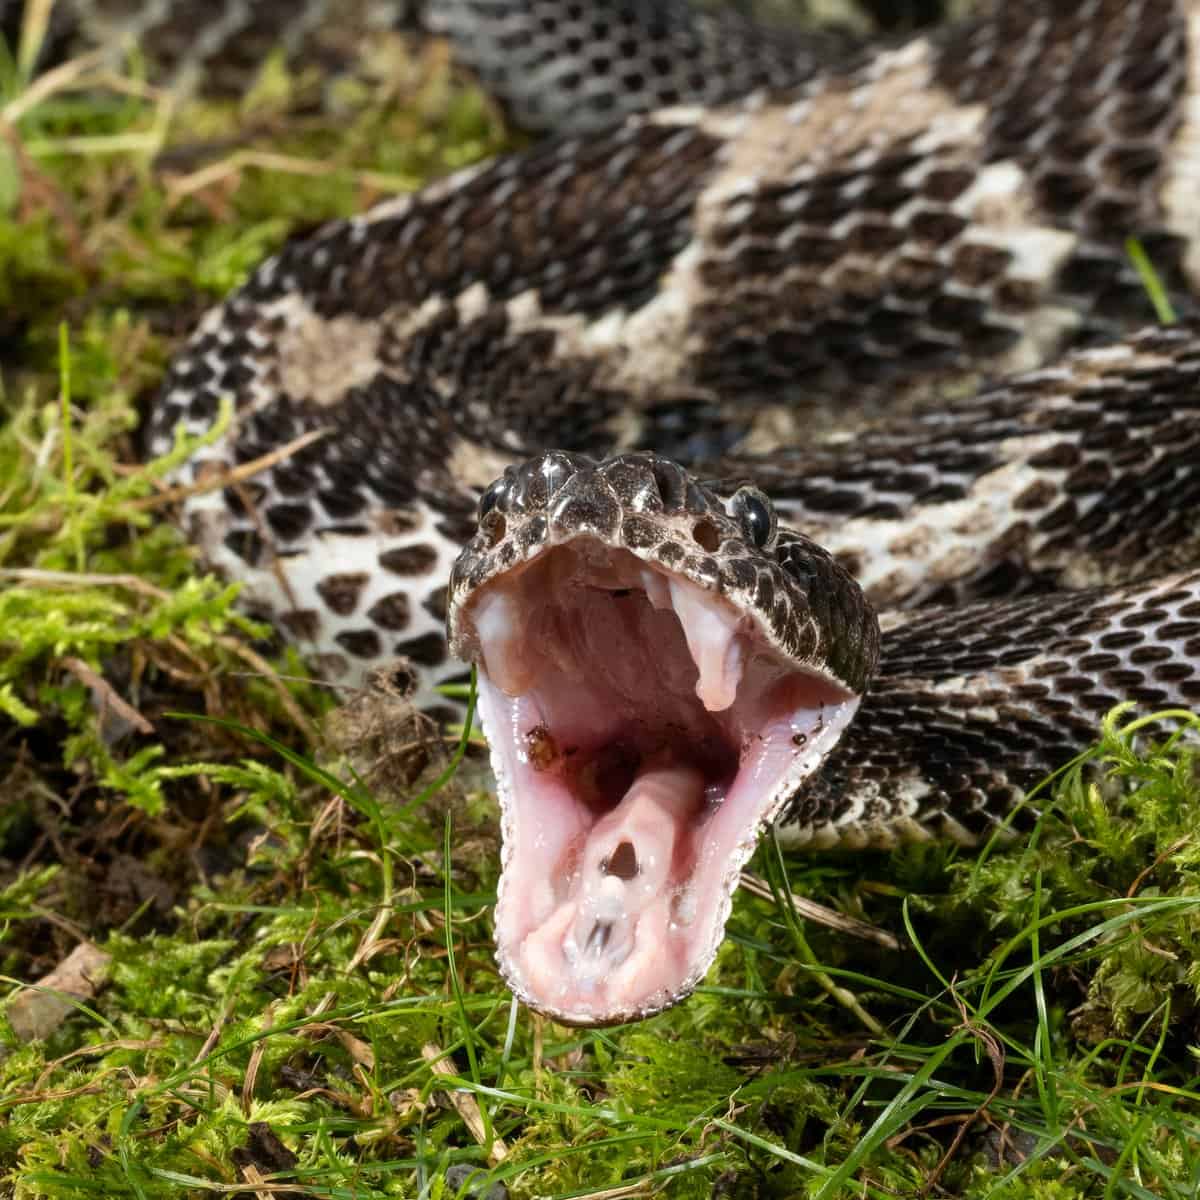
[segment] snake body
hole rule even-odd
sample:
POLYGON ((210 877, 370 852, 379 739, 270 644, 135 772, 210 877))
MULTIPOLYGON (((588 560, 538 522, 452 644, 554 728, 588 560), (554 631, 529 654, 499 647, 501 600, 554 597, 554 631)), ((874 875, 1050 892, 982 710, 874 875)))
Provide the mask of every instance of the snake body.
POLYGON ((422 706, 437 707, 436 684, 462 674, 443 633, 452 565, 451 648, 480 662, 484 719, 505 804, 506 866, 497 921, 501 963, 519 995, 561 1018, 587 1023, 644 1015, 680 998, 703 976, 718 943, 738 870, 770 819, 794 842, 886 843, 898 836, 978 837, 1004 819, 1031 784, 1094 738, 1098 716, 1120 699, 1151 707, 1200 704, 1199 329, 1139 329, 1153 317, 1124 242, 1136 235, 1185 314, 1200 271, 1200 5, 1193 0, 1014 0, 954 29, 866 54, 809 42, 784 48, 751 27, 712 24, 668 3, 448 0, 415 15, 441 32, 531 127, 566 123, 566 133, 290 243, 202 323, 172 364, 147 429, 152 454, 209 429, 228 400, 234 424, 193 455, 179 482, 203 487, 183 504, 183 522, 211 564, 243 583, 246 600, 298 640, 325 674, 349 682, 402 655, 422 706), (229 470, 290 447, 246 482, 230 483, 229 470), (871 603, 888 609, 880 642, 871 603))

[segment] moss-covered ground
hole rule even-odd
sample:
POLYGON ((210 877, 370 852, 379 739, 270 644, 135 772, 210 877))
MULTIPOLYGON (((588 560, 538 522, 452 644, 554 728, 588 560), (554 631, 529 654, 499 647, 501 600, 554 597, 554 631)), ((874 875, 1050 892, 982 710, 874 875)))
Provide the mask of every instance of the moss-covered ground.
POLYGON ((82 61, 34 78, 9 59, 0 66, 0 978, 12 998, 0 1011, 0 1194, 23 1197, 302 1196, 745 1196, 1194 1197, 1200 1187, 1200 789, 1191 752, 1172 742, 1132 749, 1127 716, 1101 731, 1091 774, 1071 771, 1046 789, 1035 835, 973 855, 944 846, 784 859, 766 845, 754 865, 773 899, 740 895, 716 967, 691 1001, 643 1024, 602 1031, 565 1030, 512 1005, 489 953, 497 825, 474 751, 448 780, 453 744, 432 748, 383 701, 351 707, 328 733, 334 697, 304 681, 303 665, 237 612, 233 590, 207 573, 172 525, 165 463, 140 460, 138 416, 183 332, 289 233, 502 148, 508 135, 480 95, 451 77, 437 48, 398 57, 386 86, 314 84, 274 66, 242 101, 183 103, 140 82, 136 62, 116 71, 82 61), (893 948, 799 919, 786 889, 877 926, 893 948), (93 958, 72 1003, 22 986, 48 976, 82 944, 93 958))

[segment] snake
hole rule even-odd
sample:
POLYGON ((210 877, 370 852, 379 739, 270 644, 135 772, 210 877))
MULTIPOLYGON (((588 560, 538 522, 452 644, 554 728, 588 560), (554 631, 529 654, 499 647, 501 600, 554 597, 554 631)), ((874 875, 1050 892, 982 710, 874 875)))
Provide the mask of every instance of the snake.
MULTIPOLYGON (((1200 705, 1200 327, 1191 315, 1200 260, 1200 5, 1193 0, 1007 0, 943 29, 867 47, 826 35, 783 35, 670 0, 443 0, 345 8, 338 21, 414 22, 441 36, 537 141, 289 242, 203 320, 172 360, 145 427, 149 455, 193 446, 178 472, 182 526, 211 568, 240 583, 243 602, 299 644, 319 676, 355 686, 385 665, 437 719, 459 712, 438 689, 473 665, 501 811, 503 850, 496 913, 497 962, 517 998, 567 1024, 598 1025, 646 1017, 684 999, 704 977, 720 943, 741 869, 768 827, 785 846, 879 846, 936 837, 973 845, 1036 815, 1031 789, 1094 741, 1101 717, 1121 702, 1147 712, 1200 705), (1135 238, 1181 320, 1159 324, 1127 239, 1135 238)), ((279 17, 272 3, 205 4, 204 55, 279 17)), ((197 6, 126 4, 145 39, 197 6)), ((314 1, 285 17, 296 46, 321 25, 326 6, 314 1)), ((85 26, 106 4, 76 4, 85 26)))

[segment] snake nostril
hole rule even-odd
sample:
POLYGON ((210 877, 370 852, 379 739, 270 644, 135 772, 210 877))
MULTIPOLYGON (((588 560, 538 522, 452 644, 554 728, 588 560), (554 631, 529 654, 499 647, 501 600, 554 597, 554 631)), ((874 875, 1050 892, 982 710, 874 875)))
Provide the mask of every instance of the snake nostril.
POLYGON ((694 541, 705 551, 711 553, 716 551, 719 547, 721 538, 719 531, 711 520, 704 519, 697 522, 693 527, 692 533, 694 541))

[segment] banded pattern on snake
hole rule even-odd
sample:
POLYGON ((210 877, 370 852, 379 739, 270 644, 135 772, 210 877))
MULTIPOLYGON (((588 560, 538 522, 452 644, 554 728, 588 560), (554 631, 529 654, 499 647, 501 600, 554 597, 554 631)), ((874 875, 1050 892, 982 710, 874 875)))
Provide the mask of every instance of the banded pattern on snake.
POLYGON ((578 131, 433 185, 289 245, 207 318, 175 359, 149 422, 149 450, 210 427, 226 397, 235 403, 232 430, 196 454, 182 482, 221 479, 224 471, 311 432, 320 436, 244 485, 192 496, 183 520, 210 562, 311 650, 323 672, 350 681, 397 653, 410 662, 420 703, 460 671, 442 633, 449 573, 451 647, 480 663, 481 707, 504 807, 505 870, 497 916, 500 961, 514 989, 534 1007, 585 1024, 645 1015, 685 996, 712 962, 739 869, 770 820, 793 842, 885 843, 899 835, 976 838, 1005 818, 1031 784, 1094 737, 1098 716, 1122 698, 1142 705, 1200 704, 1200 333, 1193 326, 1140 331, 1152 316, 1124 239, 1136 234, 1186 311, 1199 267, 1200 6, 1191 0, 1009 2, 958 28, 817 69, 819 54, 780 52, 766 36, 708 37, 682 8, 609 0, 589 12, 565 1, 450 0, 433 8, 464 55, 534 126, 566 115, 577 128, 599 122, 621 101, 591 102, 583 71, 502 71, 493 50, 578 47, 613 39, 632 48, 626 89, 636 110, 680 92, 685 103, 578 131), (650 87, 672 20, 682 21, 681 59, 713 68, 650 87), (870 601, 888 609, 880 644, 870 601))

